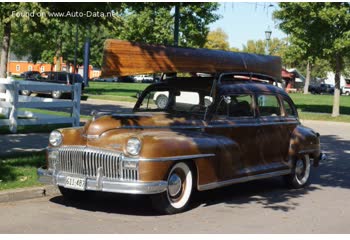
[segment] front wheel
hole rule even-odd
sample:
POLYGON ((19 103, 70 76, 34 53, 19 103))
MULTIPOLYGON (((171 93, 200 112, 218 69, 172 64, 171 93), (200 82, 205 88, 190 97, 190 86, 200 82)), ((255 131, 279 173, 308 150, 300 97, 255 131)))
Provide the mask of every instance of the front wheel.
POLYGON ((182 212, 188 207, 193 189, 194 183, 194 178, 193 173, 190 167, 187 163, 181 162, 174 165, 171 169, 169 173, 167 181, 168 185, 167 191, 163 193, 151 196, 152 204, 154 209, 164 214, 174 214, 182 212))
POLYGON ((292 173, 284 177, 288 187, 292 188, 296 188, 296 189, 304 187, 308 182, 310 175, 311 166, 310 161, 309 155, 305 155, 301 156, 294 160, 293 164, 292 173))

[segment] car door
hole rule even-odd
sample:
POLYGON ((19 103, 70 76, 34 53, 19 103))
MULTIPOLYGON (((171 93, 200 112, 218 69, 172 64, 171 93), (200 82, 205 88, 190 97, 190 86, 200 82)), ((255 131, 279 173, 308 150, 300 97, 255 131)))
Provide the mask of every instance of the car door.
POLYGON ((218 151, 219 158, 217 162, 218 175, 220 180, 224 180, 255 174, 255 169, 259 163, 259 154, 256 143, 257 128, 258 124, 255 115, 254 99, 253 95, 247 94, 235 94, 228 96, 223 96, 220 100, 213 118, 209 123, 206 132, 216 136, 216 139, 220 142, 218 151))
POLYGON ((257 136, 258 138, 258 145, 260 149, 260 172, 267 172, 279 169, 282 169, 287 167, 285 163, 288 155, 289 142, 291 134, 288 121, 284 115, 284 113, 279 97, 275 94, 269 94, 266 93, 262 94, 257 94, 256 99, 258 110, 259 118, 259 128, 257 136))

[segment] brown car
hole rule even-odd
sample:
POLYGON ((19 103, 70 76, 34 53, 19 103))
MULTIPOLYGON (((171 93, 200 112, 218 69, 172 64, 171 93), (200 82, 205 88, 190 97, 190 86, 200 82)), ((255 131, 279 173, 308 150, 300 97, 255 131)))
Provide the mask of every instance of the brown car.
MULTIPOLYGON (((171 214, 183 211, 188 207, 191 197, 195 191, 203 191, 254 180, 278 176, 283 176, 289 187, 302 188, 308 183, 312 162, 315 167, 324 156, 320 149, 320 135, 309 128, 302 126, 299 121, 297 111, 291 99, 285 91, 268 83, 276 81, 281 74, 274 70, 277 58, 259 56, 250 60, 243 65, 235 65, 235 69, 244 70, 235 72, 226 70, 201 77, 173 77, 165 79, 146 88, 137 101, 132 114, 116 114, 96 113, 84 127, 59 129, 51 132, 47 158, 47 168, 37 170, 41 181, 52 182, 58 186, 63 196, 69 198, 83 198, 85 193, 91 191, 98 191, 133 194, 147 194, 151 197, 154 208, 164 213, 171 214), (166 102, 160 106, 156 101, 154 96, 160 93, 167 95, 166 102), (260 60, 266 60, 249 67, 247 63, 260 60), (211 100, 211 105, 205 103, 206 98, 211 100), (267 68, 256 68, 261 64, 267 68), (265 71, 271 71, 271 75, 267 75, 265 71)), ((217 51, 202 50, 215 55, 217 51)), ((119 73, 123 75, 123 68, 118 68, 119 73)), ((179 66, 179 62, 173 61, 174 66, 179 66)))

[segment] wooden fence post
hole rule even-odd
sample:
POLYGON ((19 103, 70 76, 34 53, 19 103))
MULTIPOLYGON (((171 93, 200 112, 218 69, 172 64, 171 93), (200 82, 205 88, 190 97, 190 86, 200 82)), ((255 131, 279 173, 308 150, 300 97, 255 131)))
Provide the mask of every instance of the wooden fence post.
POLYGON ((80 108, 81 90, 81 84, 79 83, 75 83, 74 86, 74 93, 72 113, 73 121, 73 126, 75 127, 80 126, 80 108))
POLYGON ((16 133, 17 132, 17 128, 18 122, 17 123, 18 117, 18 109, 17 109, 19 94, 19 84, 17 81, 13 81, 12 83, 13 85, 13 89, 11 90, 9 90, 11 96, 9 100, 10 100, 12 107, 11 112, 10 110, 9 118, 10 122, 9 129, 12 133, 16 133))

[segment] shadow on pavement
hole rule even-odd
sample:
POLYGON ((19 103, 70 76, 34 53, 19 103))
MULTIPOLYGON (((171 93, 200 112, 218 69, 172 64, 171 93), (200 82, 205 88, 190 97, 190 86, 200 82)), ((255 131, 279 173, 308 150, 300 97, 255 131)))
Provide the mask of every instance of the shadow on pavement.
POLYGON ((152 207, 151 202, 148 196, 138 195, 132 195, 109 193, 104 193, 96 192, 88 199, 76 200, 78 201, 68 200, 64 199, 63 196, 57 196, 50 199, 51 202, 66 206, 88 211, 97 212, 104 212, 109 213, 130 215, 145 216, 155 216, 159 215, 152 207))

